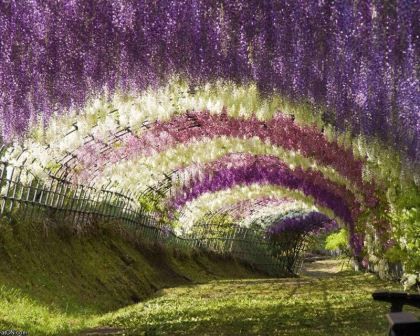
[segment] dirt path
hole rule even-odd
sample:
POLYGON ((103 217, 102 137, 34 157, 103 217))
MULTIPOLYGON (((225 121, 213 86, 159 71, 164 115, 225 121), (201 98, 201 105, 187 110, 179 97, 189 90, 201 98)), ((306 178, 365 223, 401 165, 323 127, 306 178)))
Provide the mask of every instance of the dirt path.
POLYGON ((301 275, 306 276, 318 278, 323 278, 331 276, 332 274, 336 274, 343 270, 348 269, 349 266, 346 260, 330 259, 326 259, 324 260, 318 260, 310 262, 305 262, 302 269, 301 275))

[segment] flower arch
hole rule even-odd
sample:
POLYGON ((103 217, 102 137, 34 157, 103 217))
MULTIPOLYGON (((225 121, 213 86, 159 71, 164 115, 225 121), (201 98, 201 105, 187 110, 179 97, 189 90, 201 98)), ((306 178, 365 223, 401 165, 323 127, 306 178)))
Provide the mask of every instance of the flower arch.
POLYGON ((343 3, 304 0, 264 1, 136 1, 87 3, 83 1, 32 1, 28 6, 13 0, 0 4, 0 69, 2 142, 9 144, 0 152, 2 161, 26 166, 39 178, 54 176, 78 183, 117 190, 130 190, 139 201, 150 191, 166 185, 161 205, 189 204, 209 190, 220 197, 223 184, 232 189, 258 183, 260 188, 286 186, 303 190, 303 196, 293 191, 292 198, 327 195, 321 205, 331 209, 354 229, 350 235, 379 237, 366 253, 385 258, 389 246, 394 245, 410 271, 419 269, 418 220, 420 174, 419 163, 420 147, 418 85, 418 37, 416 33, 418 10, 404 1, 377 2, 372 0, 343 3), (258 179, 252 177, 251 161, 256 163, 258 179))

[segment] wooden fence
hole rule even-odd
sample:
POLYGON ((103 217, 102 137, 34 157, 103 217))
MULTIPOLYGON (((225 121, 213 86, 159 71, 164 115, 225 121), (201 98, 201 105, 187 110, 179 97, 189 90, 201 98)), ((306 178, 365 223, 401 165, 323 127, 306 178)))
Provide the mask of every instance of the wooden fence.
POLYGON ((17 167, 5 162, 0 162, 0 217, 6 216, 11 217, 19 213, 28 218, 41 220, 52 219, 57 222, 61 221, 80 229, 92 222, 112 220, 120 222, 139 233, 145 240, 184 249, 196 249, 208 251, 222 255, 226 255, 245 262, 262 271, 274 276, 288 275, 299 273, 302 263, 302 256, 305 248, 306 240, 302 239, 286 245, 270 241, 263 230, 247 228, 234 225, 223 227, 213 224, 201 223, 195 226, 193 232, 183 235, 177 235, 172 229, 161 222, 158 214, 144 211, 135 196, 128 193, 111 191, 88 186, 73 184, 63 179, 52 176, 42 181, 24 167, 17 167))

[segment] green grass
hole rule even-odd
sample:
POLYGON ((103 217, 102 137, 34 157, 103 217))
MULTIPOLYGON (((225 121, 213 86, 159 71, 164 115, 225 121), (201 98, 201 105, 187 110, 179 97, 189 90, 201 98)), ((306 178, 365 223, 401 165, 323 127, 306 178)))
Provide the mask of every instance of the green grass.
POLYGON ((390 305, 373 301, 370 294, 377 289, 401 289, 398 285, 392 284, 382 281, 371 275, 346 271, 337 274, 321 278, 304 277, 297 279, 265 279, 220 281, 212 281, 206 284, 186 286, 162 290, 154 298, 103 316, 96 322, 100 325, 123 327, 126 335, 293 335, 299 336, 332 335, 386 335, 387 326, 385 317, 390 305))
POLYGON ((299 278, 269 279, 229 259, 196 253, 189 253, 133 242, 115 223, 101 224, 80 236, 74 236, 66 228, 52 222, 48 225, 21 221, 6 222, 0 219, 0 330, 25 330, 31 335, 77 335, 85 329, 112 326, 122 328, 126 335, 220 335, 386 335, 386 315, 389 305, 372 301, 371 294, 374 290, 384 288, 402 290, 398 284, 385 282, 372 275, 344 271, 324 277, 331 265, 325 263, 313 273, 299 278))
POLYGON ((13 330, 26 331, 33 335, 58 334, 63 334, 75 329, 82 329, 89 326, 86 316, 94 317, 90 315, 83 314, 81 309, 79 312, 66 312, 41 303, 20 291, 16 289, 12 289, 2 286, 0 289, 0 330, 13 330))
POLYGON ((114 223, 102 224, 81 236, 72 235, 67 229, 53 222, 45 228, 39 223, 0 220, 0 330, 18 330, 27 331, 32 335, 62 335, 92 326, 94 318, 122 307, 144 300, 161 288, 208 281, 213 279, 255 277, 256 273, 239 264, 227 259, 195 253, 188 253, 146 244, 136 243, 121 235, 121 228, 114 223))

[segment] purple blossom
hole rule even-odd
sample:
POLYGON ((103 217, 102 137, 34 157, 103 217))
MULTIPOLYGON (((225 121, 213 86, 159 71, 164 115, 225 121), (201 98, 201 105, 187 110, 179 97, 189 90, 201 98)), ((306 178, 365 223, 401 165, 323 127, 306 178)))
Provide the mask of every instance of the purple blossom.
POLYGON ((359 206, 348 192, 333 185, 322 177, 311 171, 292 170, 277 158, 269 156, 256 156, 244 154, 233 154, 224 157, 211 163, 201 167, 201 171, 202 179, 193 178, 188 184, 184 184, 182 190, 178 190, 175 194, 167 203, 174 208, 180 208, 190 201, 207 192, 214 192, 234 187, 235 185, 266 184, 279 185, 287 188, 301 190, 305 195, 312 196, 318 204, 332 209, 338 217, 340 217, 352 227, 354 216, 357 216, 359 206))
POLYGON ((81 147, 77 153, 78 158, 83 166, 83 173, 88 181, 90 177, 88 172, 92 169, 102 169, 110 162, 114 163, 124 158, 130 158, 142 155, 147 156, 157 151, 161 152, 181 143, 190 143, 205 138, 213 138, 219 136, 227 136, 241 138, 251 138, 255 136, 262 140, 289 150, 299 151, 302 155, 316 159, 319 163, 332 166, 339 172, 353 181, 368 195, 372 195, 372 185, 362 181, 362 161, 355 159, 351 150, 340 147, 337 142, 328 142, 321 132, 312 127, 299 127, 291 118, 280 115, 268 122, 262 122, 254 118, 247 120, 237 119, 229 117, 225 113, 220 115, 214 115, 208 112, 191 112, 173 118, 169 121, 157 122, 148 130, 143 133, 138 137, 131 135, 120 138, 123 144, 119 149, 111 150, 99 157, 90 155, 94 150, 98 151, 102 144, 92 143, 81 147), (342 164, 344 159, 346 165, 342 164))
POLYGON ((313 212, 305 213, 293 216, 288 216, 281 218, 272 224, 268 227, 267 232, 269 236, 273 236, 281 234, 281 233, 291 231, 305 233, 314 232, 318 232, 322 230, 327 231, 331 231, 337 229, 338 227, 337 223, 324 214, 318 212, 312 211, 313 212))
POLYGON ((243 200, 233 205, 230 205, 221 209, 220 211, 227 213, 231 216, 237 219, 242 219, 247 217, 251 215, 251 214, 259 209, 265 208, 270 206, 274 207, 282 205, 289 205, 295 202, 293 199, 282 197, 278 198, 274 197, 263 196, 258 198, 253 199, 249 199, 243 200))
POLYGON ((111 93, 116 90, 141 90, 147 86, 163 83, 174 73, 181 73, 195 83, 221 78, 233 80, 239 83, 255 81, 264 92, 274 92, 299 101, 306 101, 329 108, 323 117, 339 129, 351 128, 353 132, 376 137, 406 154, 417 164, 420 158, 418 57, 420 55, 417 23, 420 9, 416 1, 395 0, 384 2, 369 0, 356 2, 299 0, 261 1, 223 0, 217 2, 200 0, 186 2, 130 0, 124 1, 101 1, 69 0, 47 1, 37 0, 25 1, 12 0, 0 2, 0 121, 3 136, 8 140, 25 132, 32 120, 47 122, 54 110, 65 113, 66 108, 82 105, 89 98, 106 90, 111 93))

